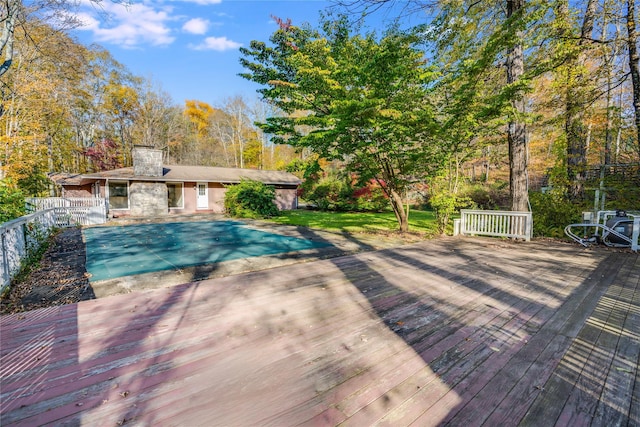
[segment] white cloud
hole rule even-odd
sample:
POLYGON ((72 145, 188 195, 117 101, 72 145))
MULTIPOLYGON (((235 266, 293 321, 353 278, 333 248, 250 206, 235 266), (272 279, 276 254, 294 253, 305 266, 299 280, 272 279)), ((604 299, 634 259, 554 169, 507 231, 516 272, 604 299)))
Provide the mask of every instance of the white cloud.
POLYGON ((208 37, 204 39, 203 43, 196 45, 189 45, 189 48, 196 50, 208 50, 223 51, 236 49, 242 46, 243 44, 229 40, 225 37, 208 37))
POLYGON ((75 16, 78 21, 81 25, 80 29, 85 30, 91 30, 98 29, 101 23, 94 17, 87 13, 79 13, 75 15, 75 16))
POLYGON ((193 34, 202 35, 206 33, 210 25, 210 21, 200 18, 193 18, 188 21, 183 25, 182 29, 187 32, 193 34))
POLYGON ((87 13, 81 13, 77 16, 86 24, 79 29, 91 31, 97 41, 110 43, 129 48, 133 48, 143 44, 149 44, 159 46, 171 44, 175 40, 167 23, 175 19, 171 15, 173 8, 166 6, 154 8, 142 3, 136 3, 125 6, 105 1, 102 6, 108 15, 109 20, 99 20, 87 13))
POLYGON ((221 0, 180 0, 186 3, 194 3, 200 5, 208 5, 219 4, 223 1, 221 0))

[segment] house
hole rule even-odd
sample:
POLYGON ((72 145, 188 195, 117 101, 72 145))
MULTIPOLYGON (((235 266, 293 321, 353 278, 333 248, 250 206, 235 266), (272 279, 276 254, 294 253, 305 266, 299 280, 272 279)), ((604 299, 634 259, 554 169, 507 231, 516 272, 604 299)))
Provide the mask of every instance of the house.
POLYGON ((50 178, 61 187, 63 197, 104 197, 108 202, 109 213, 112 217, 129 216, 159 216, 169 214, 198 213, 224 213, 224 195, 228 185, 237 184, 243 179, 252 179, 275 187, 276 195, 276 204, 280 210, 297 209, 297 189, 301 181, 295 175, 281 171, 258 170, 218 167, 163 165, 162 158, 162 151, 144 146, 135 146, 132 153, 134 166, 89 174, 51 174, 50 178))

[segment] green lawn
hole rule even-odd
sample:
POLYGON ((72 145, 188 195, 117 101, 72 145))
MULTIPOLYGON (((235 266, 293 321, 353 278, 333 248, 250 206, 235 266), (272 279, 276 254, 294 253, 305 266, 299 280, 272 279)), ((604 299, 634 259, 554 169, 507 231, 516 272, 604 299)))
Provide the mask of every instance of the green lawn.
MULTIPOLYGON (((283 211, 280 216, 271 218, 270 221, 282 224, 302 226, 319 229, 353 232, 386 232, 398 230, 398 224, 393 212, 373 213, 355 213, 329 212, 299 209, 292 211, 283 211)), ((430 211, 411 210, 409 216, 409 232, 433 234, 436 230, 435 215, 430 211)))

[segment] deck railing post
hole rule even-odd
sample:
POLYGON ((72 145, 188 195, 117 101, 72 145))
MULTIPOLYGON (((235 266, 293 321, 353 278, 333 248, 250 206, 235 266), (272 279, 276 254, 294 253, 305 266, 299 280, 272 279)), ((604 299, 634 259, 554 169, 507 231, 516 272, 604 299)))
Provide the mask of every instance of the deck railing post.
POLYGON ((0 292, 3 291, 6 286, 10 283, 10 279, 9 262, 7 254, 6 241, 5 234, 4 230, 0 230, 0 234, 2 254, 3 267, 2 278, 2 285, 0 288, 0 292))
POLYGON ((453 222, 453 235, 456 236, 460 234, 461 234, 461 219, 454 219, 453 222))

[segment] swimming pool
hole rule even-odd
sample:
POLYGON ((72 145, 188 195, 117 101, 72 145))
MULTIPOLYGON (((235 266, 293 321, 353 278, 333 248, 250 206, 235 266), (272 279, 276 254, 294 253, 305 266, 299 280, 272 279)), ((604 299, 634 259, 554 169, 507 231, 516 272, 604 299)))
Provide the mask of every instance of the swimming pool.
POLYGON ((328 243, 286 236, 253 229, 240 221, 223 221, 184 222, 128 225, 86 228, 83 232, 86 245, 86 269, 91 274, 90 281, 97 281, 132 275, 197 266, 244 258, 279 254, 329 246, 328 243))

